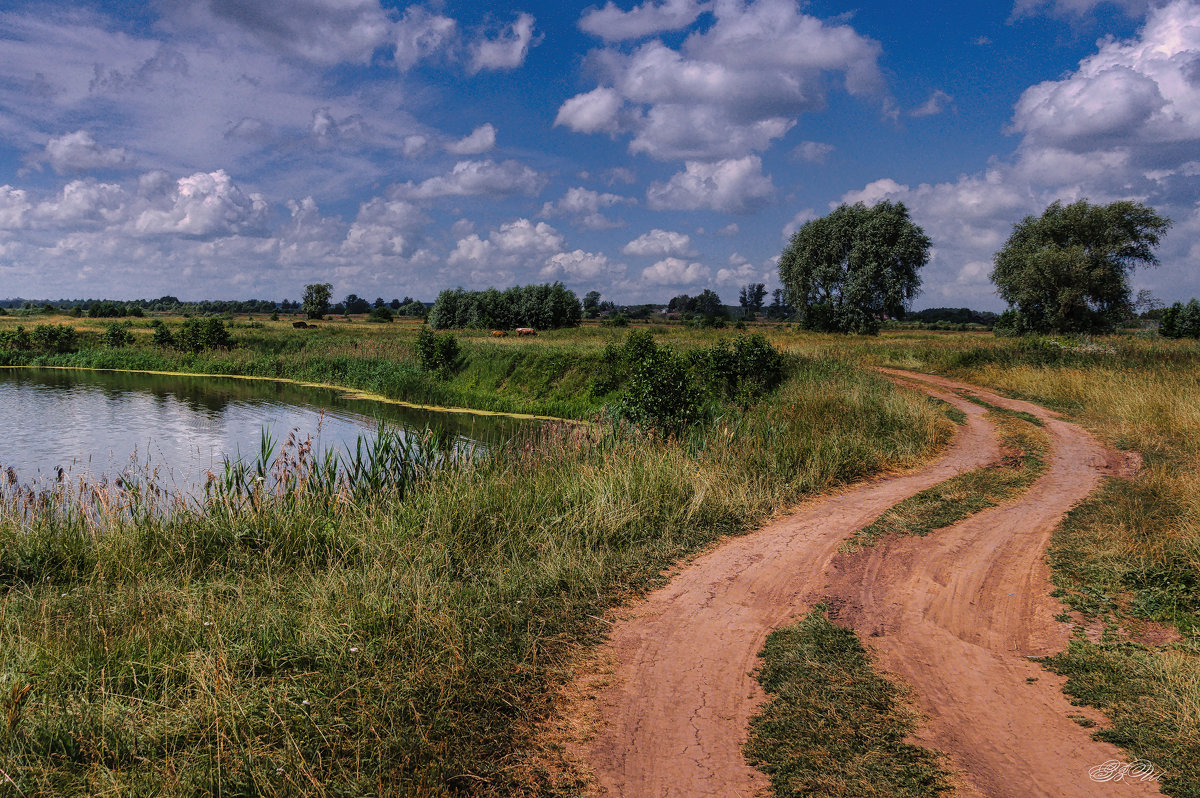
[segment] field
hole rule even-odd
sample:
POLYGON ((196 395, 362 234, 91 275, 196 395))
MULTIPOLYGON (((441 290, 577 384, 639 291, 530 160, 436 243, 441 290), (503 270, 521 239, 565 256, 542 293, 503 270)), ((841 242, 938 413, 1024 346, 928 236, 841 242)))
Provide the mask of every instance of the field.
MULTIPOLYGON (((552 697, 586 649, 603 637, 605 610, 662 581, 663 569, 725 535, 740 533, 807 497, 888 469, 916 468, 944 446, 955 425, 942 406, 869 371, 881 364, 949 375, 1058 409, 1115 446, 1141 451, 1146 469, 1136 480, 1110 482, 1070 516, 1051 548, 1055 580, 1081 631, 1069 649, 1046 664, 1068 675, 1071 695, 1102 708, 1113 722, 1103 734, 1173 775, 1163 786, 1171 795, 1200 795, 1200 387, 1200 351, 1194 343, 1127 337, 1079 341, 997 339, 986 333, 887 333, 877 338, 843 338, 754 325, 788 355, 790 376, 778 392, 747 407, 725 406, 704 424, 675 439, 629 434, 608 424, 552 426, 480 463, 440 470, 405 492, 331 501, 318 493, 163 518, 97 518, 47 509, 29 529, 17 522, 14 495, 0 520, 0 573, 6 588, 0 609, 0 686, 6 717, 0 742, 1 779, 26 796, 115 794, 342 795, 548 794, 572 789, 543 747, 539 727, 554 709, 552 697)), ((592 326, 521 339, 491 339, 485 331, 459 334, 465 360, 457 374, 440 380, 417 367, 412 350, 415 325, 333 321, 311 332, 263 319, 233 320, 234 349, 190 356, 150 347, 147 321, 134 319, 135 346, 114 349, 92 344, 104 322, 60 317, 84 335, 80 352, 38 356, 41 364, 274 377, 340 385, 404 401, 596 420, 615 397, 588 391, 605 345, 626 331, 592 326)), ((660 325, 656 337, 685 351, 738 333, 660 325)), ((0 331, 46 319, 0 317, 0 331)))

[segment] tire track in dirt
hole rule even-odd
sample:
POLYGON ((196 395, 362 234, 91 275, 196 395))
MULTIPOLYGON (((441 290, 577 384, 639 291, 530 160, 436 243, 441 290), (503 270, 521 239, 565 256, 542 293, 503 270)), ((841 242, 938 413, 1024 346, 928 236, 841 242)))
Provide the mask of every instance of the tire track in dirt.
POLYGON ((945 752, 963 777, 963 795, 1012 796, 1158 795, 1152 784, 1090 782, 1087 768, 1126 755, 1113 746, 1096 742, 1067 715, 1081 713, 1061 695, 1061 680, 1025 658, 1062 650, 1070 630, 1053 619, 1060 609, 1052 597, 1043 553, 1053 527, 1108 474, 1122 473, 1121 460, 1080 428, 1056 419, 1043 409, 949 380, 907 372, 887 371, 962 410, 968 418, 946 454, 920 472, 882 477, 813 501, 756 532, 729 540, 685 565, 667 585, 619 613, 601 659, 612 663, 612 674, 593 692, 599 721, 593 737, 575 752, 592 769, 601 795, 643 798, 757 795, 770 787, 764 774, 747 766, 742 754, 749 719, 765 698, 752 673, 768 632, 793 621, 820 600, 832 600, 841 623, 853 626, 879 655, 883 668, 910 684, 926 719, 916 741, 945 752), (901 538, 852 554, 838 554, 842 541, 891 506, 950 477, 995 461, 1001 454, 984 409, 952 392, 969 390, 994 405, 1032 412, 1045 420, 1052 447, 1046 472, 1020 498, 922 538, 901 538))

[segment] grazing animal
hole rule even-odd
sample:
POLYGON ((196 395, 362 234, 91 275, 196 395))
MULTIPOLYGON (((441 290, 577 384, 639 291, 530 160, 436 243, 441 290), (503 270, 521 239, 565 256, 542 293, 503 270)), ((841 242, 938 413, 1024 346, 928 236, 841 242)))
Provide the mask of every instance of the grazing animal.
POLYGON ((493 330, 491 334, 494 337, 507 337, 508 335, 507 331, 501 330, 493 330))
POLYGON ((298 321, 293 323, 293 328, 298 329, 306 329, 310 326, 306 322, 302 321, 298 321))
POLYGON ((532 328, 516 328, 516 332, 517 336, 523 336, 527 335, 532 336, 536 336, 537 332, 532 328))

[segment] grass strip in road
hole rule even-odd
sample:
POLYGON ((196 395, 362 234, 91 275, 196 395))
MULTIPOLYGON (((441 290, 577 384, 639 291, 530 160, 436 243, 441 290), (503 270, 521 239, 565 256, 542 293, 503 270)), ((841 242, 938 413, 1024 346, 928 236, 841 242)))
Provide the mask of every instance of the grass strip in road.
POLYGON ((1047 450, 1046 437, 1019 414, 996 410, 989 413, 989 417, 997 427, 1006 455, 996 463, 961 474, 918 493, 888 510, 872 523, 857 532, 845 545, 847 551, 872 545, 888 534, 925 535, 935 530, 947 527, 984 509, 998 505, 1028 488, 1044 470, 1044 458, 1047 450))
POLYGON ((770 776, 775 797, 876 796, 927 798, 952 791, 950 780, 938 753, 904 742, 917 721, 901 688, 873 672, 872 660, 852 630, 831 623, 825 605, 818 605, 809 615, 794 625, 771 633, 761 654, 764 663, 757 677, 772 699, 751 722, 746 758, 770 776))

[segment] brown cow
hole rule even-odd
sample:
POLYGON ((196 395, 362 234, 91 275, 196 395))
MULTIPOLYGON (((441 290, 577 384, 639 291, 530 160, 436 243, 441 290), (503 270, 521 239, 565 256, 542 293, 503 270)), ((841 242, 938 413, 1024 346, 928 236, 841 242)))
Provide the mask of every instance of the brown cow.
POLYGON ((534 328, 516 328, 516 332, 517 336, 523 336, 527 335, 531 336, 535 336, 538 334, 534 328))
POLYGON ((306 329, 310 326, 306 322, 302 321, 293 322, 293 327, 296 329, 306 329))
POLYGON ((507 337, 508 335, 507 331, 501 330, 493 330, 491 334, 494 337, 507 337))

